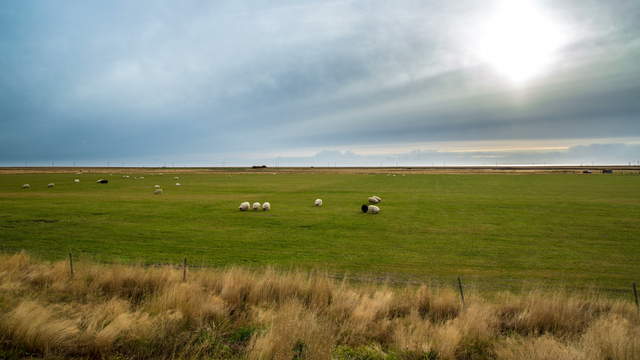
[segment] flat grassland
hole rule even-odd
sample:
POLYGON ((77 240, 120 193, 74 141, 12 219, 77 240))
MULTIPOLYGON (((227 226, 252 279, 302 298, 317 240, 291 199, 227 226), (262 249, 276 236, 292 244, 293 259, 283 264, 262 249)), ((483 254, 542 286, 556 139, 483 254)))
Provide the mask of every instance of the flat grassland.
POLYGON ((320 269, 339 274, 348 273, 356 277, 380 277, 395 280, 430 280, 450 283, 458 276, 483 289, 516 287, 526 281, 552 286, 596 287, 611 290, 628 289, 631 282, 640 280, 640 175, 525 174, 430 174, 396 171, 392 174, 376 171, 333 172, 329 171, 238 171, 163 173, 129 169, 110 173, 4 173, 0 175, 0 251, 13 252, 23 249, 41 258, 56 260, 64 259, 70 250, 75 255, 93 260, 113 262, 180 263, 185 256, 192 265, 216 266, 237 265, 252 267, 271 265, 281 268, 320 269), (359 208, 371 194, 383 197, 380 215, 363 215, 359 208), (243 201, 271 202, 272 210, 268 212, 238 212, 238 204, 243 201), (155 183, 164 189, 163 195, 152 195, 155 183), (324 207, 313 207, 316 197, 324 200, 324 207), (109 185, 96 184, 96 179, 109 178, 109 185), (25 182, 32 186, 28 191, 20 188, 25 182))

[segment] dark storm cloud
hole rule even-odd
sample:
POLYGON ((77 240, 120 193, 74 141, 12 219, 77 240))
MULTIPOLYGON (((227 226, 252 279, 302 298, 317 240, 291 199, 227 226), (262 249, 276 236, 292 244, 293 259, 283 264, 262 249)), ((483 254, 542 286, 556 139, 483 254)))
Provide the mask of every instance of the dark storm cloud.
POLYGON ((5 1, 0 8, 0 164, 26 161, 136 159, 242 158, 242 153, 288 152, 307 147, 327 148, 411 142, 524 139, 640 137, 640 69, 636 64, 640 54, 640 5, 635 1, 543 1, 539 2, 571 30, 572 39, 559 50, 560 60, 543 75, 523 87, 514 87, 467 51, 473 43, 474 22, 488 14, 491 2, 471 0, 451 2, 439 1, 378 1, 223 1, 219 2, 189 1, 37 2, 5 1))

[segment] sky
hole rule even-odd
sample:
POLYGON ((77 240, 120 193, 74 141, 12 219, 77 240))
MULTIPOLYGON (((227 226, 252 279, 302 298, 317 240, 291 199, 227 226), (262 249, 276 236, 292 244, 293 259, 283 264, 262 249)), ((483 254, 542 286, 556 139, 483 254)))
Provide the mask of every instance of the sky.
POLYGON ((265 164, 269 166, 390 166, 575 164, 640 164, 640 3, 636 0, 427 0, 369 1, 239 0, 38 1, 8 0, 0 2, 0 165, 205 166, 220 166, 265 164))

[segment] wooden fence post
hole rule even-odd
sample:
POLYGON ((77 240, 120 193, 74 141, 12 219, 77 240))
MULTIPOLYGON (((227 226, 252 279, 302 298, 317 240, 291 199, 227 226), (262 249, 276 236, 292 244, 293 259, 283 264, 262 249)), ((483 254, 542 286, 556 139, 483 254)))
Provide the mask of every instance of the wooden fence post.
POLYGON ((463 288, 462 284, 461 279, 460 277, 457 278, 458 282, 458 284, 461 300, 462 306, 464 309, 465 305, 465 302, 463 288))
POLYGON ((72 254, 73 253, 69 252, 69 259, 70 273, 70 277, 73 278, 74 276, 74 272, 73 261, 72 254))
POLYGON ((632 286, 633 292, 635 300, 635 303, 638 311, 640 314, 640 304, 639 302, 637 289, 635 281, 634 283, 633 281, 632 286))
POLYGON ((183 276, 182 281, 184 282, 186 281, 187 269, 187 258, 185 257, 183 261, 183 276))

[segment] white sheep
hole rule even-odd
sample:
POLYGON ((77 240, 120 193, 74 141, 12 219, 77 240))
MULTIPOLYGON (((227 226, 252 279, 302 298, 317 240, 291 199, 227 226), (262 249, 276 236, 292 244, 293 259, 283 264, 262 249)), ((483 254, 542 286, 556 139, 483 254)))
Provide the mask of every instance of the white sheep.
POLYGON ((158 189, 161 188, 160 185, 156 184, 155 186, 154 184, 154 188, 158 189))
POLYGON ((30 184, 23 184, 22 187, 22 189, 29 189, 31 188, 30 184))
POLYGON ((323 205, 323 200, 321 199, 316 199, 314 202, 314 206, 319 207, 323 205))
POLYGON ((175 175, 174 180, 179 180, 179 178, 180 177, 176 176, 175 175))
POLYGON ((383 200, 378 196, 372 196, 368 198, 368 202, 371 204, 377 204, 381 202, 383 200))
POLYGON ((239 207, 240 212, 241 211, 245 211, 249 210, 250 206, 250 203, 248 202, 242 202, 239 207))
POLYGON ((53 188, 55 185, 55 183, 50 183, 46 186, 49 188, 53 188))
POLYGON ((158 188, 159 189, 155 189, 153 193, 155 195, 159 195, 163 193, 163 190, 158 188))
POLYGON ((259 210, 261 208, 261 204, 258 202, 254 202, 252 205, 252 209, 255 211, 259 210))
POLYGON ((181 183, 177 183, 174 185, 178 186, 181 186, 181 183))
POLYGON ((377 214, 380 212, 380 208, 377 206, 373 205, 369 205, 363 204, 361 207, 362 212, 364 213, 373 214, 377 214))
POLYGON ((74 183, 79 183, 80 181, 80 179, 76 179, 78 178, 74 179, 74 183))
POLYGON ((263 212, 264 211, 268 211, 272 208, 271 207, 269 202, 264 202, 262 205, 263 212))

